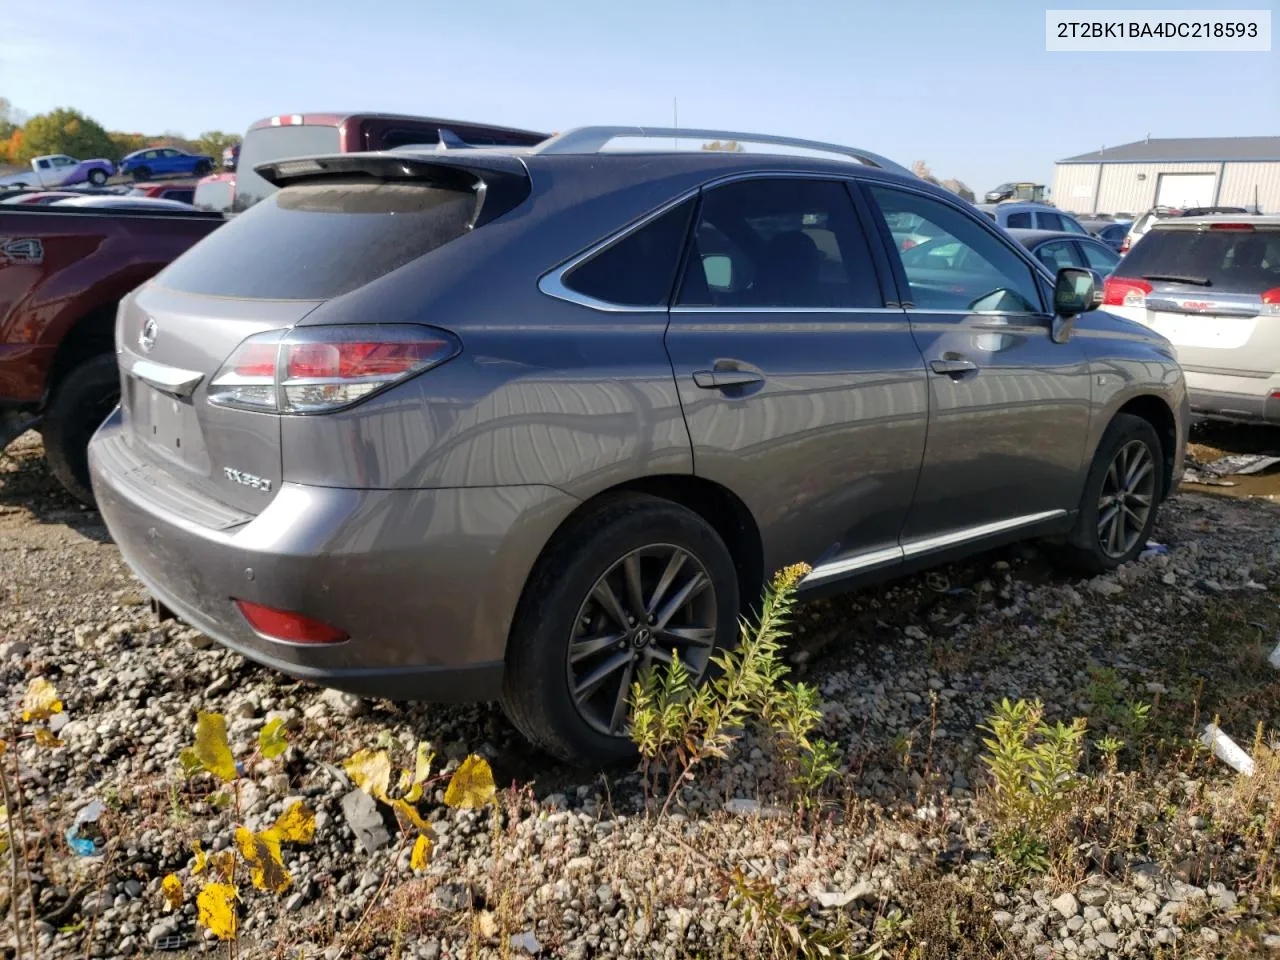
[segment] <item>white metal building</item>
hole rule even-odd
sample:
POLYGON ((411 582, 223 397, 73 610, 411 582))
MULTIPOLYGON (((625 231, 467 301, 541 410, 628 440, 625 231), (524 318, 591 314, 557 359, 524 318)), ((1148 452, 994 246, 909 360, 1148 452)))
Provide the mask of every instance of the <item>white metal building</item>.
POLYGON ((1138 214, 1158 205, 1184 208, 1196 206, 1237 206, 1251 209, 1256 205, 1265 213, 1280 213, 1280 137, 1238 137, 1226 138, 1148 139, 1064 159, 1056 163, 1052 197, 1055 205, 1075 213, 1138 214))

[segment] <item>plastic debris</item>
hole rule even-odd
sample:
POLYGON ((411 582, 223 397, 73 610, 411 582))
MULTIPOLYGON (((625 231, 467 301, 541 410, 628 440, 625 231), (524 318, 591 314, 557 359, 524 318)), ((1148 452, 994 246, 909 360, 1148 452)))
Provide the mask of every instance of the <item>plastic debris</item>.
POLYGON ((1254 761, 1248 754, 1215 724, 1209 723, 1206 727, 1200 739, 1218 757, 1238 772, 1246 776, 1252 776, 1255 769, 1254 761))
POLYGON ((1169 550, 1167 546, 1153 541, 1148 541, 1140 555, 1140 559, 1147 559, 1151 557, 1159 556, 1168 554, 1169 550))
POLYGON ((763 805, 757 800, 745 798, 732 798, 724 804, 723 809, 730 814, 738 816, 757 816, 763 819, 769 819, 785 816, 787 811, 777 807, 763 805))
POLYGON ((1280 671, 1280 643, 1276 647, 1271 653, 1268 658, 1270 665, 1280 671))
POLYGON ((78 856, 86 857, 95 855, 100 850, 94 840, 80 835, 81 827, 86 824, 95 823, 106 810, 105 804, 100 800, 95 799, 82 808, 76 815, 72 824, 66 832, 65 839, 72 852, 78 856))
POLYGON ((1206 465, 1201 469, 1210 474, 1216 476, 1240 476, 1256 474, 1267 470, 1280 463, 1280 456, 1244 454, 1233 454, 1218 459, 1206 465))

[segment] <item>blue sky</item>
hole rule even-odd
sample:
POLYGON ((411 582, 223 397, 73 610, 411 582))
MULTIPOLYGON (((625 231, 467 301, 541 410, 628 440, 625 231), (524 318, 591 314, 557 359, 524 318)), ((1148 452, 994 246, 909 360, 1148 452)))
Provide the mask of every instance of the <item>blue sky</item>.
MULTIPOLYGON (((1007 178, 1051 182, 1054 159, 1145 137, 1261 135, 1280 133, 1280 53, 1049 53, 1044 50, 1044 7, 1027 1, 894 3, 818 0, 653 0, 616 4, 570 0, 468 3, 427 0, 271 0, 176 4, 168 0, 129 0, 125 4, 56 0, 36 4, 40 15, 6 19, 0 38, 0 94, 31 114, 59 106, 79 107, 112 129, 149 132, 240 131, 262 115, 313 110, 377 109, 559 130, 589 123, 670 124, 675 96, 682 125, 762 131, 854 144, 907 163, 923 158, 939 177, 958 176, 980 193, 1007 178)), ((1054 9, 1102 7, 1054 0, 1054 9)), ((1222 8, 1265 5, 1245 0, 1222 8)), ((1128 0, 1122 8, 1156 7, 1128 0)))

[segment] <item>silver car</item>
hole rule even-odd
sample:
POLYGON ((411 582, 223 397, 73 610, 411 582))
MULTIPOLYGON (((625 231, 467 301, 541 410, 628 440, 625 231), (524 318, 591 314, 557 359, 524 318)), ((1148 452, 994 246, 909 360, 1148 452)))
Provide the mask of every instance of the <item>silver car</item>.
POLYGON ((1181 469, 1187 409, 1183 376, 1163 336, 1099 310, 1093 272, 1066 268, 1055 276, 974 207, 863 149, 722 131, 583 128, 528 149, 357 154, 281 161, 258 168, 279 190, 200 243, 121 304, 116 335, 124 397, 89 449, 96 500, 124 556, 161 605, 231 648, 286 673, 366 695, 434 700, 497 699, 533 743, 561 757, 602 762, 629 757, 627 691, 640 672, 677 654, 699 678, 716 648, 734 643, 739 614, 772 569, 808 561, 807 593, 847 588, 1023 538, 1049 538, 1076 567, 1097 573, 1136 557, 1181 469), (905 223, 955 244, 953 257, 904 262, 890 225, 905 223), (747 152, 673 150, 674 136, 755 145, 747 152))

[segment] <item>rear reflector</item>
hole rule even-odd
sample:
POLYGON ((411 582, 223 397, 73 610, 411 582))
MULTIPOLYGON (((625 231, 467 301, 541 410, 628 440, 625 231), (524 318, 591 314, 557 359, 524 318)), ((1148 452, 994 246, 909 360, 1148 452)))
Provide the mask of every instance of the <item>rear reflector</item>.
POLYGON ((1280 287, 1276 287, 1264 291, 1261 295, 1261 300, 1263 304, 1263 313, 1269 315, 1280 315, 1280 287))
POLYGON ((328 644, 342 642, 350 638, 347 633, 321 621, 297 613, 279 610, 247 601, 236 599, 235 603, 255 631, 269 639, 290 643, 311 644, 328 644))
POLYGON ((1141 279, 1118 278, 1113 275, 1105 280, 1104 286, 1103 305, 1141 307, 1145 307, 1145 298, 1153 289, 1151 284, 1141 279))

